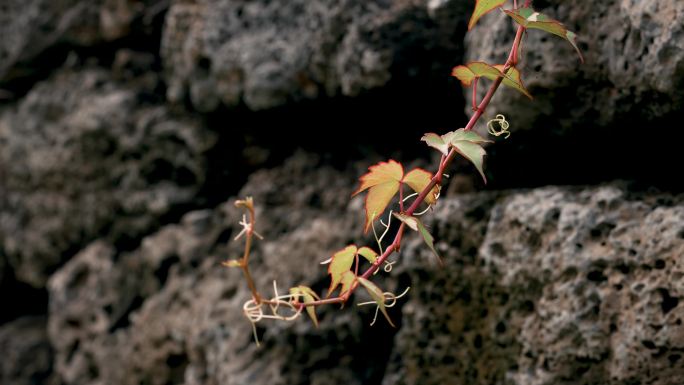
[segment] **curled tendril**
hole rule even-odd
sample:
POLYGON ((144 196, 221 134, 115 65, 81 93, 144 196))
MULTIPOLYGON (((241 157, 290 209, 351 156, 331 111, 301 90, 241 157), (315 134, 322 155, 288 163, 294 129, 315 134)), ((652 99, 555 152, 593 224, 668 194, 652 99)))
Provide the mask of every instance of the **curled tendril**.
POLYGON ((506 139, 512 134, 508 130, 510 126, 509 122, 507 122, 505 116, 499 113, 494 119, 490 120, 487 124, 488 131, 491 135, 496 136, 506 135, 503 138, 506 139), (499 124, 500 130, 497 131, 494 127, 495 122, 499 124))
MULTIPOLYGON (((390 308, 396 305, 398 299, 402 298, 407 294, 411 287, 408 287, 398 296, 393 293, 389 292, 383 292, 384 300, 384 308, 390 308)), ((370 326, 374 325, 377 319, 378 314, 380 307, 376 306, 375 314, 371 323, 370 322, 370 326)), ((377 302, 373 301, 366 302, 360 303, 356 306, 374 305, 373 304, 377 305, 377 302)))
POLYGON ((294 321, 300 316, 303 308, 295 306, 294 302, 299 296, 290 294, 284 295, 279 295, 276 282, 274 279, 273 283, 274 293, 274 297, 269 300, 257 303, 253 298, 243 304, 243 313, 251 324, 254 338, 258 347, 260 344, 256 329, 256 324, 262 320, 267 319, 272 319, 286 321, 294 321), (263 310, 267 304, 271 314, 266 314, 263 310), (288 313, 278 312, 281 305, 288 313))

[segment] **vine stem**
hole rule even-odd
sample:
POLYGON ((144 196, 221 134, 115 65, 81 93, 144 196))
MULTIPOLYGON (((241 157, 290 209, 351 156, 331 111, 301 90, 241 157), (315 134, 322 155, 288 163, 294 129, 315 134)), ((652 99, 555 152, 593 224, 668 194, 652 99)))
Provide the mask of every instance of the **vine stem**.
MULTIPOLYGON (((434 175, 430 182, 414 200, 404 214, 410 216, 415 212, 435 186, 441 185, 443 174, 457 154, 456 150, 452 148, 447 155, 442 157, 438 171, 434 175)), ((380 268, 390 255, 400 250, 402 237, 406 224, 402 223, 397 231, 394 240, 366 271, 360 277, 367 279, 380 268)), ((498 77, 490 87, 480 103, 475 110, 464 130, 467 131, 472 130, 490 103, 494 95, 503 81, 503 77, 498 77)), ((298 303, 297 306, 301 309, 308 306, 318 306, 332 304, 342 304, 346 302, 352 293, 359 285, 358 280, 351 285, 349 290, 342 295, 335 297, 323 299, 306 303, 298 303)), ((515 38, 507 60, 502 71, 505 75, 510 68, 516 65, 518 60, 518 51, 525 29, 524 27, 518 26, 515 38)), ((526 0, 524 6, 527 7, 531 5, 531 0, 526 0)))

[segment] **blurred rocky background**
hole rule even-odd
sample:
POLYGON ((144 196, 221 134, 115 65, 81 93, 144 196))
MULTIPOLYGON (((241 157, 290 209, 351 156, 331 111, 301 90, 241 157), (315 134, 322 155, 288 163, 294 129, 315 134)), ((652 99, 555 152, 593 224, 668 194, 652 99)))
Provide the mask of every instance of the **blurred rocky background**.
POLYGON ((452 67, 469 60, 504 61, 514 32, 513 24, 495 11, 466 36, 466 24, 475 1, 465 0, 0 0, 0 353, 0 384, 224 384, 546 384, 681 384, 684 373, 684 184, 682 161, 684 95, 684 3, 680 0, 535 0, 533 5, 576 31, 587 63, 580 65, 571 47, 556 37, 530 30, 521 65, 525 83, 536 98, 532 102, 506 89, 499 91, 486 115, 505 113, 514 134, 488 148, 487 172, 490 183, 485 187, 465 162, 458 163, 438 207, 426 219, 446 263, 440 268, 418 238, 408 237, 392 273, 377 276, 384 290, 413 289, 391 311, 397 329, 380 320, 372 327, 373 308, 320 308, 320 329, 301 319, 291 324, 263 322, 257 330, 263 345, 258 349, 240 307, 250 296, 239 272, 222 268, 219 262, 239 252, 236 198, 251 195, 256 199, 259 231, 267 238, 255 246, 252 262, 260 289, 268 292, 275 278, 282 289, 303 283, 321 291, 327 286, 326 268, 317 263, 349 242, 364 242, 362 200, 348 198, 368 165, 390 157, 408 164, 434 168, 438 158, 418 140, 424 132, 444 132, 464 125, 469 108, 464 91, 449 74, 452 67))

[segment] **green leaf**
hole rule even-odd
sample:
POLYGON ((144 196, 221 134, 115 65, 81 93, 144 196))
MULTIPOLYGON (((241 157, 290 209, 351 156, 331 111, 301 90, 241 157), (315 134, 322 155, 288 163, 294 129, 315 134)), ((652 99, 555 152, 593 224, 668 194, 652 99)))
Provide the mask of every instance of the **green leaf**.
POLYGON ((440 136, 434 133, 427 133, 420 139, 426 142, 427 145, 436 149, 444 155, 448 155, 449 143, 443 140, 442 136, 440 136))
POLYGON ((392 327, 396 327, 392 322, 386 310, 385 305, 385 299, 384 294, 381 289, 374 284, 370 281, 362 277, 357 277, 358 282, 365 288, 373 300, 376 302, 379 309, 383 314, 392 327))
POLYGON ((522 7, 512 10, 504 10, 505 13, 512 18, 515 22, 524 27, 530 29, 539 29, 556 35, 568 41, 578 53, 581 62, 583 63, 584 59, 576 43, 576 34, 566 29, 563 24, 540 13, 529 7, 522 7))
POLYGON ((487 143, 492 143, 494 142, 481 136, 476 132, 471 130, 467 131, 463 128, 450 132, 446 133, 443 137, 444 141, 449 144, 458 141, 468 141, 474 143, 480 144, 487 143))
POLYGON ((328 298, 341 282, 344 273, 350 270, 355 258, 357 251, 357 246, 353 245, 349 245, 343 249, 333 254, 331 262, 328 268, 328 272, 331 276, 331 283, 327 295, 328 298))
MULTIPOLYGON (((310 288, 306 286, 298 286, 290 289, 290 294, 299 298, 302 297, 304 304, 310 303, 321 298, 310 288)), ((318 322, 314 306, 306 306, 306 310, 308 314, 312 320, 315 326, 318 327, 318 322)))
POLYGON ((463 156, 475 165, 475 166, 481 175, 486 184, 486 177, 483 170, 483 158, 486 153, 479 143, 485 143, 489 141, 481 137, 476 133, 471 131, 465 131, 464 129, 460 129, 448 134, 451 134, 448 138, 452 147, 463 156))
POLYGON ((374 263, 377 258, 378 254, 373 250, 371 248, 367 247, 364 246, 364 247, 359 248, 357 253, 363 257, 371 263, 374 263))
POLYGON ((340 295, 343 295, 349 291, 356 280, 357 277, 356 277, 354 273, 350 271, 347 271, 343 273, 340 283, 341 281, 341 286, 340 295))
POLYGON ((492 66, 483 62, 472 62, 455 67, 452 71, 452 76, 457 77, 466 88, 471 85, 474 79, 482 77, 492 80, 502 77, 503 79, 502 83, 507 86, 515 89, 532 99, 531 95, 524 86, 521 81, 519 70, 511 68, 506 75, 502 72, 503 66, 492 66))
POLYGON ((476 4, 475 9, 470 19, 468 26, 468 30, 471 30, 480 18, 486 14, 497 8, 501 7, 507 0, 476 0, 476 4))
POLYGON ((415 231, 419 230, 418 229, 418 219, 412 216, 410 216, 403 214, 397 213, 393 213, 394 216, 399 220, 405 224, 410 228, 415 231))
POLYGON ((430 234, 428 230, 420 220, 417 220, 418 231, 419 233, 422 237, 424 241, 432 251, 437 258, 440 263, 441 264, 442 264, 442 260, 436 250, 434 246, 434 239, 432 235, 430 234))
POLYGON ((360 187, 351 195, 353 196, 367 189, 369 189, 365 202, 366 214, 366 223, 364 228, 364 232, 368 232, 371 227, 373 221, 380 218, 388 205, 399 190, 400 183, 404 175, 403 167, 397 161, 391 160, 388 162, 381 162, 373 166, 369 167, 369 172, 360 177, 360 187))

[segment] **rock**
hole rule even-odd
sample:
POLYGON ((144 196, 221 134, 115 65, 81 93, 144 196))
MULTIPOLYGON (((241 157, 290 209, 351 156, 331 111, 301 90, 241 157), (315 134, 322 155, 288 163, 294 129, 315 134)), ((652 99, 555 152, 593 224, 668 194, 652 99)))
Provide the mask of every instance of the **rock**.
MULTIPOLYGON (((218 262, 241 252, 240 242, 223 245, 238 233, 241 214, 230 201, 216 209, 188 213, 179 224, 167 226, 144 240, 140 249, 120 255, 108 244, 97 241, 73 258, 49 280, 50 304, 49 333, 56 353, 56 371, 65 384, 119 383, 123 384, 184 382, 188 384, 294 383, 310 379, 314 383, 330 383, 331 379, 359 384, 382 375, 380 368, 391 339, 391 329, 366 328, 357 312, 349 310, 333 315, 334 308, 320 309, 321 329, 314 329, 308 320, 300 318, 294 323, 260 323, 258 330, 264 345, 258 349, 253 340, 251 326, 241 312, 242 303, 251 297, 240 271, 219 266, 218 262), (376 346, 363 348, 378 355, 369 358, 359 353, 359 341, 375 341, 376 346), (313 351, 305 347, 313 343, 320 347, 313 351)), ((318 263, 346 243, 354 232, 360 233, 363 218, 358 199, 348 202, 353 183, 340 172, 322 165, 317 158, 300 153, 278 168, 255 173, 240 194, 254 196, 258 209, 257 228, 267 239, 256 243, 251 262, 257 286, 270 296, 275 278, 282 294, 290 286, 300 284, 310 285, 318 291, 327 286, 326 269, 318 263)))
POLYGON ((158 220, 181 206, 190 204, 201 187, 206 170, 204 155, 214 141, 213 135, 202 129, 197 121, 191 118, 176 116, 163 106, 143 103, 145 91, 113 82, 105 71, 88 69, 77 72, 64 71, 39 84, 17 105, 6 108, 0 116, 0 242, 18 280, 42 288, 48 274, 66 258, 96 237, 103 237, 123 247, 159 225, 158 220))
MULTIPOLYGON (((680 111, 684 103, 684 3, 678 0, 652 1, 619 1, 597 2, 587 0, 571 2, 551 0, 539 5, 539 11, 562 22, 577 33, 586 62, 582 66, 570 45, 557 37, 538 30, 529 30, 521 65, 524 83, 535 97, 533 102, 513 90, 501 90, 488 109, 490 115, 504 113, 514 124, 515 130, 539 129, 548 130, 552 128, 558 136, 569 130, 592 129, 653 120, 680 111)), ((497 64, 505 61, 515 32, 504 14, 496 12, 484 18, 466 39, 468 61, 479 60, 497 64)), ((615 136, 625 131, 616 129, 615 136)))
POLYGON ((33 66, 32 60, 49 49, 59 45, 92 46, 104 41, 110 41, 132 35, 131 30, 134 24, 150 23, 154 16, 163 10, 163 0, 128 1, 124 0, 29 0, 25 1, 9 0, 0 5, 0 35, 4 36, 0 44, 0 82, 11 80, 16 77, 26 76, 26 66, 33 66))
POLYGON ((464 32, 466 2, 459 1, 444 7, 421 0, 407 0, 392 2, 383 0, 365 1, 290 0, 241 2, 175 0, 167 14, 161 53, 167 72, 168 100, 177 103, 189 98, 197 110, 206 112, 215 110, 219 105, 236 106, 242 103, 255 110, 277 107, 291 101, 338 96, 354 96, 386 84, 394 77, 415 77, 421 72, 438 70, 445 79, 452 59, 460 53, 459 37, 464 32))
MULTIPOLYGON (((395 346, 384 382, 389 384, 440 383, 448 382, 475 384, 551 384, 634 383, 677 384, 682 374, 681 357, 684 308, 679 304, 683 288, 681 282, 684 247, 684 200, 663 195, 631 194, 622 187, 610 187, 579 189, 552 187, 512 193, 500 198, 494 205, 479 194, 450 200, 439 209, 431 222, 441 248, 450 251, 457 259, 448 258, 444 269, 427 268, 424 263, 409 263, 405 271, 413 288, 410 298, 403 308, 402 328, 395 338, 395 346), (482 219, 489 222, 485 229, 482 219)), ((419 240, 406 245, 404 253, 411 255, 426 254, 419 240)))
POLYGON ((37 384, 57 384, 55 377, 51 376, 53 353, 46 334, 46 317, 23 317, 0 326, 0 349, 3 353, 3 358, 0 364, 0 381, 4 384, 24 385, 37 384))

